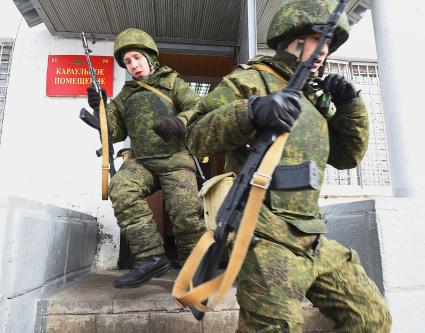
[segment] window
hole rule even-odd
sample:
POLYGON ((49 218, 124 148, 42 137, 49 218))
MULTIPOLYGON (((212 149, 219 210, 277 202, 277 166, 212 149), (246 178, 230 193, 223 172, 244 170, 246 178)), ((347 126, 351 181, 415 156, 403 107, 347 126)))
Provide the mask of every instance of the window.
POLYGON ((210 90, 211 84, 207 83, 190 82, 189 85, 198 95, 202 97, 208 94, 209 90, 210 90))
POLYGON ((13 45, 13 41, 4 41, 0 40, 0 143, 1 141, 2 127, 3 123, 5 106, 6 102, 7 89, 10 73, 11 63, 12 59, 13 45))
POLYGON ((389 187, 390 183, 389 164, 384 122, 383 107, 380 93, 379 76, 377 63, 338 61, 340 60, 328 60, 325 69, 325 74, 334 73, 340 73, 355 83, 357 88, 361 89, 363 98, 368 108, 369 116, 369 144, 367 152, 361 163, 357 168, 349 170, 338 170, 330 166, 327 167, 325 177, 325 183, 329 185, 344 185, 366 187, 389 187))

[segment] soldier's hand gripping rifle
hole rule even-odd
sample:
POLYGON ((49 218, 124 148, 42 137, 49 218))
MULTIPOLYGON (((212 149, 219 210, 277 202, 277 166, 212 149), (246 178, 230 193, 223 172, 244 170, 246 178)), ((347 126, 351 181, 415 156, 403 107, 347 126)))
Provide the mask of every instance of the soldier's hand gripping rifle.
MULTIPOLYGON (((253 236, 261 206, 272 179, 273 172, 280 160, 284 146, 288 137, 288 133, 280 134, 271 129, 257 131, 255 139, 248 147, 250 152, 235 181, 223 202, 217 214, 215 231, 205 233, 187 260, 175 282, 173 290, 173 297, 181 304, 190 308, 196 319, 202 319, 205 312, 217 305, 230 287, 238 274, 250 245, 255 245, 256 240, 253 236), (237 232, 227 268, 224 273, 218 274, 217 270, 227 244, 229 233, 233 231, 237 232), (206 304, 208 299, 214 295, 212 306, 206 304)), ((318 26, 314 26, 314 30, 322 34, 314 52, 308 60, 300 63, 283 91, 290 93, 297 93, 301 91, 309 77, 314 63, 319 60, 321 51, 327 41, 331 40, 338 21, 346 6, 348 0, 341 0, 326 24, 318 26)))
POLYGON ((81 109, 79 117, 88 125, 98 130, 100 134, 101 143, 103 147, 95 152, 98 157, 102 156, 102 200, 108 200, 108 171, 111 178, 116 172, 114 164, 114 149, 108 133, 105 105, 101 91, 100 85, 90 59, 90 51, 84 32, 82 32, 81 35, 82 41, 88 67, 90 72, 92 83, 100 97, 99 109, 94 111, 100 116, 98 117, 93 115, 84 108, 81 109))

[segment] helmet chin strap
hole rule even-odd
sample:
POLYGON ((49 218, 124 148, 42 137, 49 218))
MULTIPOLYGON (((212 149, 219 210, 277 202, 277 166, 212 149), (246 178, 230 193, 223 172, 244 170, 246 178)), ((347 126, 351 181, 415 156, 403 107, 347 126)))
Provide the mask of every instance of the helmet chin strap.
POLYGON ((150 75, 154 72, 156 68, 156 64, 151 62, 151 59, 145 51, 140 52, 142 53, 148 62, 150 70, 149 76, 150 75))
POLYGON ((305 39, 304 37, 300 37, 296 39, 297 44, 295 49, 294 54, 298 59, 298 61, 301 61, 303 52, 304 50, 305 39))

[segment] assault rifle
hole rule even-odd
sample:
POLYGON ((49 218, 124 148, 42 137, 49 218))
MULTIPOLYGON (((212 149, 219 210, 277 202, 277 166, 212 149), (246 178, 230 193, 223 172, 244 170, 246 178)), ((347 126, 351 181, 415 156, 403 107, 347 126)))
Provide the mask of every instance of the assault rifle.
MULTIPOLYGON (((81 108, 79 118, 91 127, 99 131, 101 142, 103 147, 97 150, 96 151, 96 155, 99 157, 103 156, 104 152, 103 151, 106 144, 107 150, 109 157, 109 174, 112 179, 116 171, 114 164, 114 149, 110 137, 106 132, 108 142, 103 142, 102 135, 102 129, 100 123, 99 116, 97 116, 92 114, 84 108, 81 108)), ((84 50, 86 57, 87 64, 90 72, 92 82, 96 90, 101 96, 101 103, 104 107, 104 103, 103 99, 101 95, 101 89, 100 84, 97 78, 95 70, 91 63, 90 56, 91 49, 90 51, 87 41, 84 32, 82 32, 81 35, 84 50)), ((99 109, 95 110, 95 114, 99 115, 99 109)), ((104 199, 105 194, 102 193, 104 199)), ((101 168, 104 169, 104 166, 101 168)))
MULTIPOLYGON (((85 123, 89 126, 95 129, 100 133, 100 129, 99 118, 92 114, 87 110, 87 109, 83 108, 80 111, 79 118, 85 123)), ((110 139, 111 138, 108 138, 109 142, 109 161, 110 165, 109 172, 111 178, 115 175, 116 171, 114 163, 114 148, 110 139)), ((102 155, 102 148, 100 148, 95 151, 97 157, 101 157, 102 155)))
MULTIPOLYGON (((250 152, 231 188, 218 211, 216 219, 216 228, 214 232, 214 241, 203 257, 198 267, 192 280, 193 288, 200 285, 215 278, 218 274, 217 270, 227 244, 227 240, 230 232, 234 231, 238 231, 249 194, 251 186, 259 186, 252 182, 253 177, 257 170, 267 151, 280 134, 271 129, 257 131, 254 142, 246 146, 250 152)), ((297 92, 302 90, 310 75, 311 69, 315 62, 319 60, 321 51, 327 41, 331 40, 338 21, 346 6, 348 0, 340 0, 336 8, 327 23, 323 25, 318 25, 313 27, 314 31, 321 33, 321 37, 313 54, 308 60, 299 64, 294 74, 283 91, 290 92, 297 92)), ((205 312, 199 310, 194 307, 189 307, 196 319, 200 320, 204 317, 205 312)), ((254 236, 251 241, 251 246, 254 246, 257 241, 254 236)), ((206 305, 208 300, 204 300, 201 304, 206 305)), ((271 179, 266 186, 270 185, 271 179)), ((315 188, 312 184, 310 188, 315 188)))

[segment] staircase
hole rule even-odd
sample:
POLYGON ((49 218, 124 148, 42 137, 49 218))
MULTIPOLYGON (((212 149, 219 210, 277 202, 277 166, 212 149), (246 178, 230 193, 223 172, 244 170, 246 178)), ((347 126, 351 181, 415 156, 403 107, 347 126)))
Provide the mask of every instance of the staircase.
MULTIPOLYGON (((38 303, 36 333, 158 333, 225 333, 236 332, 238 316, 238 306, 235 296, 235 287, 231 290, 214 312, 207 313, 201 322, 196 321, 190 312, 181 308, 173 299, 171 295, 171 290, 178 271, 173 269, 160 278, 152 279, 147 285, 131 289, 117 289, 113 287, 112 281, 124 272, 108 271, 101 271, 89 274, 65 288, 43 295, 38 303)), ((332 323, 310 304, 306 303, 304 309, 305 323, 304 332, 332 332, 332 323)))

